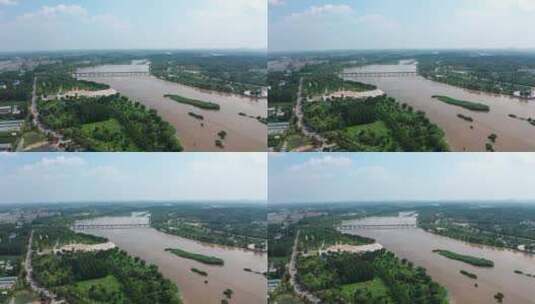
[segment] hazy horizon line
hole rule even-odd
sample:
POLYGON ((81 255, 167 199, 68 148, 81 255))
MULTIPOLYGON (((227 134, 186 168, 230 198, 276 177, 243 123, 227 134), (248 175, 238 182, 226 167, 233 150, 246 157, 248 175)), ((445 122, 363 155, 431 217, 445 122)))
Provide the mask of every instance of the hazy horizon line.
POLYGON ((4 51, 0 50, 0 54, 8 54, 25 53, 29 54, 34 53, 51 53, 74 52, 122 52, 145 51, 208 51, 237 51, 260 52, 268 52, 268 48, 109 48, 111 49, 103 48, 81 49, 71 48, 73 49, 47 49, 25 50, 14 50, 4 51))
POLYGON ((339 49, 311 49, 289 50, 268 50, 268 54, 273 53, 310 53, 333 52, 372 51, 531 51, 535 52, 535 47, 523 48, 508 47, 496 48, 477 48, 473 47, 455 48, 431 48, 423 47, 421 48, 361 48, 339 49))
POLYGON ((0 207, 6 206, 17 205, 40 205, 38 204, 47 205, 72 204, 140 204, 147 203, 162 204, 166 204, 195 203, 218 204, 240 203, 247 204, 267 203, 267 200, 242 199, 230 200, 211 200, 207 199, 205 200, 100 200, 96 201, 92 200, 88 201, 81 200, 77 201, 57 201, 35 202, 23 202, 1 203, 0 207))
POLYGON ((432 200, 417 199, 413 200, 378 200, 346 201, 333 201, 329 202, 323 201, 297 201, 289 202, 291 201, 281 202, 268 202, 268 205, 294 205, 301 204, 305 205, 308 204, 310 205, 317 204, 373 204, 381 203, 388 204, 395 204, 418 203, 426 203, 430 204, 441 203, 506 203, 506 202, 535 204, 535 198, 533 199, 498 199, 500 200, 492 199, 454 199, 456 200, 448 199, 440 200, 436 199, 432 200))

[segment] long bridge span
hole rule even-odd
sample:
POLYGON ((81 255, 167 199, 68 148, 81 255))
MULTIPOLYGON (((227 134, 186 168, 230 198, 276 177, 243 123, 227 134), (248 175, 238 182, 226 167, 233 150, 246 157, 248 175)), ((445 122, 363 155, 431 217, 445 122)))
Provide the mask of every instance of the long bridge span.
POLYGON ((413 77, 418 76, 418 72, 414 71, 404 71, 406 72, 401 71, 393 72, 381 71, 377 71, 375 72, 345 72, 338 74, 342 77, 346 77, 369 78, 380 78, 384 77, 384 78, 407 77, 413 77))
POLYGON ((146 228, 150 228, 150 223, 146 223, 148 224, 73 224, 71 227, 72 230, 106 230, 127 229, 146 228))
POLYGON ((75 78, 102 78, 123 77, 135 77, 150 76, 150 72, 148 71, 138 71, 122 72, 116 71, 118 72, 109 71, 111 72, 75 72, 71 74, 75 78))
POLYGON ((406 223, 408 224, 359 224, 341 225, 337 228, 342 231, 367 230, 389 230, 408 229, 412 229, 417 228, 417 224, 410 224, 406 223))

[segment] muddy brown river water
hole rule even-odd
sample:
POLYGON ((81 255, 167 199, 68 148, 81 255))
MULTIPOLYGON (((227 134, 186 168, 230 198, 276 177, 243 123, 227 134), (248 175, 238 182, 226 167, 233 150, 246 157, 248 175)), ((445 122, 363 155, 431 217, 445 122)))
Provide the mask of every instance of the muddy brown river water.
MULTIPOLYGON (((497 151, 511 151, 516 152, 535 151, 535 127, 527 122, 511 118, 507 115, 512 114, 522 117, 535 117, 535 101, 527 101, 507 96, 476 92, 432 81, 419 76, 402 77, 347 78, 376 85, 388 95, 395 98, 400 102, 408 104, 417 110, 424 111, 431 121, 435 123, 443 129, 451 150, 456 151, 485 151, 485 145, 488 141, 488 136, 494 133, 498 136, 497 142, 493 145, 497 151), (443 95, 458 99, 483 103, 489 105, 491 109, 488 113, 470 111, 463 108, 447 104, 432 98, 433 95, 443 95), (459 113, 473 118, 475 122, 468 122, 456 117, 459 113)), ((345 72, 365 72, 416 71, 416 64, 401 63, 397 65, 372 65, 346 69, 345 72)))
POLYGON ((151 228, 136 228, 138 229, 96 230, 86 230, 85 232, 107 238, 132 256, 138 256, 148 263, 157 265, 164 276, 174 282, 179 287, 182 298, 185 304, 219 304, 224 297, 223 291, 229 288, 234 291, 230 303, 243 304, 259 304, 266 303, 267 287, 267 279, 262 275, 244 271, 244 267, 259 272, 265 272, 267 268, 267 255, 233 248, 206 244, 163 233, 151 228), (164 250, 167 248, 178 248, 188 251, 210 256, 215 256, 224 259, 224 266, 210 266, 191 260, 179 257, 164 250), (207 272, 208 276, 204 277, 192 272, 193 267, 207 272), (204 283, 206 279, 208 283, 204 283))
MULTIPOLYGON (((265 118, 267 114, 267 100, 248 98, 231 94, 225 94, 202 90, 159 79, 152 76, 135 76, 131 77, 113 77, 89 78, 89 80, 107 84, 120 93, 158 111, 159 115, 174 126, 185 151, 225 151, 234 152, 267 151, 267 126, 256 119, 257 116, 265 118), (216 103, 221 106, 220 111, 210 111, 179 103, 163 96, 167 94, 174 94, 189 98, 216 103), (223 149, 215 147, 215 141, 222 130, 227 132, 223 149), (190 112, 202 115, 205 120, 199 120, 189 115, 190 112), (239 115, 239 113, 244 113, 252 118, 239 115)), ((79 69, 78 72, 109 72, 148 71, 148 65, 136 64, 129 65, 106 65, 89 68, 79 69)))
MULTIPOLYGON (((535 303, 535 279, 514 273, 515 270, 535 274, 535 256, 514 251, 485 246, 476 245, 432 234, 416 228, 411 229, 383 230, 358 230, 351 233, 373 238, 387 249, 395 253, 398 257, 407 259, 417 265, 426 268, 429 275, 447 289, 450 297, 450 304, 482 304, 497 303, 493 297, 497 292, 501 292, 506 296, 503 303, 518 304, 526 304, 535 303), (477 267, 457 261, 451 260, 432 252, 435 249, 445 249, 463 254, 486 258, 494 261, 495 267, 491 268, 485 268, 477 267), (459 273, 460 270, 466 270, 477 275, 479 279, 473 280, 459 273), (478 287, 473 286, 477 283, 478 287)), ((362 220, 345 221, 344 224, 380 224, 401 222, 406 223, 407 217, 383 217, 381 218, 369 218, 362 220)))

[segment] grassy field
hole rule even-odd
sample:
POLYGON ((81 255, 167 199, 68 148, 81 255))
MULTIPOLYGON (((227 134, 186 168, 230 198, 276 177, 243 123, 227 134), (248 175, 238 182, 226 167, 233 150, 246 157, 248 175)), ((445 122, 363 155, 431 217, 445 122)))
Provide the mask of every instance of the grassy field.
POLYGON ((39 132, 35 131, 31 131, 23 134, 24 142, 24 147, 27 147, 37 143, 42 142, 47 140, 46 136, 39 132))
POLYGON ((92 148, 97 151, 116 151, 120 150, 135 151, 139 150, 131 140, 130 140, 123 127, 116 119, 109 119, 104 121, 86 124, 82 125, 81 130, 82 135, 88 139, 91 143, 92 148), (111 139, 118 139, 121 138, 119 141, 111 139))
POLYGON ((291 294, 284 294, 280 295, 277 295, 274 300, 274 303, 283 304, 306 304, 299 298, 291 294))
MULTIPOLYGON (((121 299, 118 301, 114 301, 117 303, 124 303, 124 297, 121 290, 121 286, 117 279, 111 275, 106 276, 106 277, 98 279, 83 281, 75 284, 71 287, 77 295, 83 298, 92 298, 88 295, 91 293, 91 290, 99 290, 100 293, 105 294, 119 294, 121 299)), ((104 301, 100 302, 94 302, 97 303, 107 303, 104 301)))
POLYGON ((287 136, 287 147, 290 152, 294 149, 311 144, 310 140, 302 135, 298 134, 292 134, 287 136))
POLYGON ((381 121, 377 121, 369 124, 358 125, 349 127, 344 130, 344 132, 348 135, 353 137, 357 135, 361 132, 364 131, 368 132, 372 132, 377 136, 389 136, 389 130, 385 123, 381 121))
POLYGON ((370 293, 372 298, 384 298, 387 302, 380 302, 387 304, 394 303, 389 294, 389 291, 382 280, 378 278, 376 278, 370 281, 352 284, 343 285, 341 290, 343 297, 349 301, 353 300, 353 296, 356 291, 359 290, 363 293, 370 293))
POLYGON ((216 257, 203 255, 189 252, 179 249, 174 249, 168 248, 164 250, 172 253, 180 257, 181 257, 197 261, 198 262, 210 265, 224 265, 224 260, 221 259, 216 257))
POLYGON ((491 108, 487 105, 481 103, 473 102, 462 100, 455 99, 447 96, 435 95, 431 97, 439 100, 445 103, 465 108, 466 109, 474 111, 489 112, 491 108))
POLYGON ((351 151, 357 151, 378 152, 389 151, 389 146, 395 146, 395 142, 392 133, 388 127, 384 122, 379 120, 372 123, 351 126, 343 129, 326 133, 327 138, 332 138, 342 148, 351 151))
POLYGON ((194 106, 195 107, 207 110, 220 110, 220 105, 216 104, 217 103, 208 102, 192 99, 187 98, 177 95, 173 95, 167 94, 169 95, 164 95, 164 97, 169 98, 177 102, 194 106))
POLYGON ((459 254, 451 251, 445 250, 435 249, 437 250, 433 250, 433 252, 441 255, 447 258, 463 262, 474 266, 481 267, 494 267, 494 262, 490 260, 485 259, 472 256, 459 254))
POLYGON ((33 303, 33 301, 38 301, 39 299, 38 295, 32 293, 32 292, 24 290, 25 291, 20 291, 15 293, 14 295, 14 299, 13 303, 16 304, 22 304, 33 303))

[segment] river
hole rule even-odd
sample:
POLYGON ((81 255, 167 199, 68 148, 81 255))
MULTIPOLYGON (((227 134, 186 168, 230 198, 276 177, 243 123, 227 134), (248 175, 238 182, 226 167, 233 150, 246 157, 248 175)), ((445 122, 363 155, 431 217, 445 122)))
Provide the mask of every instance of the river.
POLYGON ((244 268, 249 268, 254 271, 265 272, 267 268, 267 255, 244 250, 202 243, 163 233, 151 228, 137 228, 135 229, 98 230, 87 230, 83 232, 108 238, 113 243, 133 256, 138 256, 148 263, 157 265, 164 276, 172 281, 179 287, 182 298, 185 304, 203 303, 208 304, 219 304, 224 297, 223 291, 229 288, 234 291, 230 303, 243 304, 257 304, 266 303, 267 281, 263 275, 244 271, 244 268), (224 260, 224 266, 210 266, 191 260, 179 257, 164 250, 167 248, 178 248, 188 251, 210 256, 215 256, 224 260), (192 272, 193 267, 207 272, 208 276, 204 277, 192 272), (206 279, 208 283, 204 283, 206 279))
MULTIPOLYGON (((238 95, 219 93, 190 87, 167 81, 151 76, 126 76, 124 77, 113 77, 87 78, 89 80, 107 84, 120 93, 130 98, 158 111, 159 115, 174 126, 185 151, 222 151, 236 152, 265 151, 267 147, 267 126, 256 119, 257 116, 265 118, 267 114, 267 100, 243 97, 238 95), (210 111, 179 103, 163 96, 167 94, 174 94, 189 98, 216 103, 221 106, 220 111, 210 111), (223 130, 227 132, 223 149, 215 147, 215 140, 220 138, 216 134, 223 130), (204 116, 204 120, 199 120, 189 115, 189 111, 204 116), (244 113, 255 118, 238 115, 244 113)), ((143 62, 134 62, 129 65, 104 65, 88 68, 79 69, 78 72, 145 72, 149 71, 149 65, 143 62)))
MULTIPOLYGON (((487 246, 477 245, 464 242, 426 232, 420 229, 414 228, 410 229, 374 230, 358 230, 352 233, 373 238, 387 249, 393 252, 400 258, 405 258, 418 266, 424 267, 432 278, 448 289, 451 304, 482 304, 495 303, 494 296, 497 292, 501 292, 506 296, 503 303, 522 304, 535 303, 535 277, 531 278, 523 275, 515 274, 514 270, 520 270, 526 273, 535 273, 535 256, 514 251, 487 246), (494 261, 496 267, 490 268, 482 268, 448 259, 431 251, 435 249, 447 249, 458 253, 481 257, 494 261), (474 273, 479 277, 476 281, 458 273, 461 269, 474 273), (473 286, 477 283, 478 287, 473 286)), ((344 224, 377 224, 408 223, 407 215, 398 217, 372 217, 361 220, 344 221, 344 224)), ((415 222, 416 218, 412 216, 413 221, 408 221, 415 222)))
MULTIPOLYGON (((429 80, 419 76, 412 76, 408 77, 397 77, 347 78, 362 82, 376 85, 388 95, 395 98, 400 102, 410 105, 417 110, 424 111, 429 119, 442 128, 445 132, 446 139, 453 151, 485 151, 485 145, 488 141, 488 136, 494 133, 498 136, 497 141, 494 147, 496 151, 535 151, 535 127, 525 121, 511 118, 507 115, 512 114, 522 117, 535 117, 535 103, 507 96, 472 91, 429 80), (489 105, 491 109, 488 113, 471 111, 455 106, 447 104, 432 98, 433 95, 444 95, 463 100, 483 103, 489 105), (456 117, 459 113, 473 118, 475 122, 468 122, 456 117)), ((343 72, 377 72, 416 71, 417 67, 416 63, 412 61, 403 61, 396 65, 370 65, 362 67, 347 68, 343 72)))

